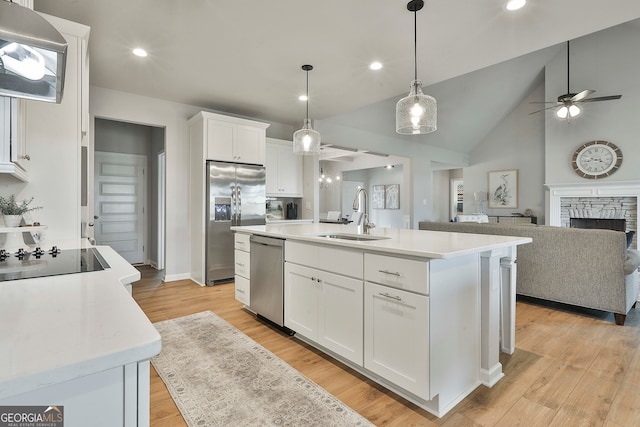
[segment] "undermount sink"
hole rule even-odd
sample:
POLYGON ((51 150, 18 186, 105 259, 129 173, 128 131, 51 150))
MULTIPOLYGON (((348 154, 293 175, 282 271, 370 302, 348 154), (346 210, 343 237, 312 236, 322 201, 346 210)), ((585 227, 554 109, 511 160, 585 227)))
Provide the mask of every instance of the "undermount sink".
POLYGON ((389 237, 376 236, 356 234, 332 233, 330 234, 321 234, 316 236, 320 237, 324 237, 332 239, 338 239, 356 241, 371 241, 389 239, 389 237))

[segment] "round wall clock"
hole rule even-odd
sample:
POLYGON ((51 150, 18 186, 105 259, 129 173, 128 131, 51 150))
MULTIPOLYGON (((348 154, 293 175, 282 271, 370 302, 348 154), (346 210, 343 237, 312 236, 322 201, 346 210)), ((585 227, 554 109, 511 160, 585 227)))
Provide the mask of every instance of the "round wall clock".
POLYGON ((574 152, 571 163, 573 169, 580 177, 591 179, 597 179, 607 177, 620 168, 623 156, 621 150, 615 144, 605 141, 592 141, 579 146, 574 152))

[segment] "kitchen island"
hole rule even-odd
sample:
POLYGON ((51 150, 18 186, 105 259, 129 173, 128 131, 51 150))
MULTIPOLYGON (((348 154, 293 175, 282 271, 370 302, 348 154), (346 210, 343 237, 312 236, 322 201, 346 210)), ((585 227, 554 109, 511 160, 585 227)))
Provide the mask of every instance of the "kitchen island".
POLYGON ((367 236, 357 226, 324 224, 233 227, 238 236, 260 235, 284 240, 284 326, 296 332, 296 336, 434 414, 441 417, 481 384, 491 387, 503 377, 498 351, 514 352, 516 246, 532 242, 530 238, 434 232, 398 229, 375 229, 367 236))
POLYGON ((149 359, 160 352, 161 337, 125 287, 140 278, 140 273, 108 246, 95 247, 110 267, 99 271, 0 282, 0 406, 17 405, 64 406, 64 426, 149 426, 149 359))

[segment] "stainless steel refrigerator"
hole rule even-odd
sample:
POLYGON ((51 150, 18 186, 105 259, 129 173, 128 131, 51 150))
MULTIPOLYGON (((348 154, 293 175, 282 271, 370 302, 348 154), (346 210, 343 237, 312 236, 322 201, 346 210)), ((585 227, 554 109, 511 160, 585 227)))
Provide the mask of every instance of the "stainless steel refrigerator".
POLYGON ((207 166, 208 174, 206 210, 206 274, 205 281, 208 286, 231 281, 234 277, 234 237, 230 226, 265 225, 265 168, 261 166, 208 161, 207 166))

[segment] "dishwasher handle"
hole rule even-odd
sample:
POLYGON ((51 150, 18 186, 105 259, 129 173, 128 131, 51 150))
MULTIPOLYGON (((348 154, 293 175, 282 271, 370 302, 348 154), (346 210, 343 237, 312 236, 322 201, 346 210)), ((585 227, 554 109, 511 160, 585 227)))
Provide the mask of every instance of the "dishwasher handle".
POLYGON ((251 244, 258 244, 268 246, 284 247, 284 239, 281 239, 263 236, 257 235, 251 235, 250 240, 251 244))

